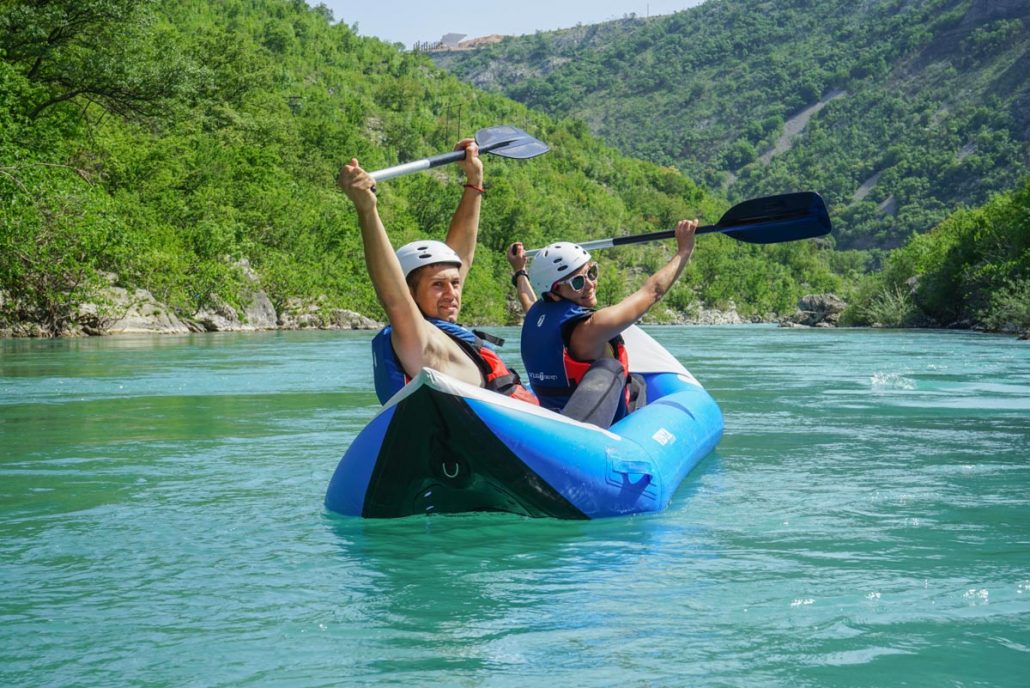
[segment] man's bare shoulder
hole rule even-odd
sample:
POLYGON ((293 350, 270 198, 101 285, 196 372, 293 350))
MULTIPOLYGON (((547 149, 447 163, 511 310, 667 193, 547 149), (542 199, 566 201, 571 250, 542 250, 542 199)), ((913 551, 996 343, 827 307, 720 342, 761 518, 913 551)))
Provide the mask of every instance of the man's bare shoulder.
POLYGON ((427 345, 424 350, 424 365, 472 384, 483 385, 482 374, 478 367, 452 338, 438 328, 427 322, 426 324, 430 330, 427 339, 427 345))

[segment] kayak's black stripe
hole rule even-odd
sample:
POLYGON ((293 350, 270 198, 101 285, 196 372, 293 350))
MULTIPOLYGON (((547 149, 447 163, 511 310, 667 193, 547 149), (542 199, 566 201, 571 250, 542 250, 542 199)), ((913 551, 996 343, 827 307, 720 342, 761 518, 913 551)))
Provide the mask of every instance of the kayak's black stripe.
POLYGON ((387 430, 365 494, 362 516, 372 518, 400 517, 415 514, 481 511, 506 511, 534 517, 546 516, 569 519, 586 519, 585 515, 510 451, 460 397, 423 387, 400 402, 387 430))

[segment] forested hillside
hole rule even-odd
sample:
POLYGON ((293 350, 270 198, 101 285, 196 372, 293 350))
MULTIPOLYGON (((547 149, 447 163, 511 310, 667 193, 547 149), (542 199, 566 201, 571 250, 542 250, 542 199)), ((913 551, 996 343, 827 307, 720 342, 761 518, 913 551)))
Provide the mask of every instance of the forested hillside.
POLYGON ((626 153, 681 168, 689 177, 738 199, 791 190, 816 190, 829 201, 838 247, 894 247, 937 224, 956 208, 983 204, 992 193, 1014 189, 1030 168, 1030 2, 1015 0, 709 0, 702 5, 673 15, 615 22, 514 38, 475 51, 433 54, 436 62, 464 79, 555 115, 580 117, 596 134, 626 153))
MULTIPOLYGON (((504 249, 515 238, 534 246, 560 239, 579 240, 672 227, 677 219, 698 214, 713 222, 727 205, 675 170, 622 156, 593 137, 580 122, 540 115, 498 94, 486 94, 437 69, 427 57, 357 35, 323 8, 311 9, 301 0, 4 0, 0 13, 0 322, 33 321, 57 335, 84 317, 80 308, 108 284, 146 288, 186 319, 206 304, 239 305, 245 280, 240 261, 249 261, 278 311, 297 301, 322 308, 345 307, 375 317, 383 316, 367 280, 354 213, 334 184, 339 165, 355 155, 370 170, 448 150, 457 139, 485 126, 506 123, 522 127, 552 145, 552 153, 526 162, 487 159, 480 252, 466 288, 464 316, 469 322, 505 322, 514 317, 504 249)), ((665 302, 670 309, 737 304, 743 313, 787 312, 802 293, 838 289, 862 267, 859 260, 807 242, 757 248, 714 235, 701 241, 694 264, 665 302)), ((461 191, 454 168, 384 182, 380 187, 382 213, 395 246, 432 232, 441 237, 461 191)), ((641 274, 663 261, 669 246, 613 250, 600 287, 603 300, 617 299, 642 279, 641 274)))
POLYGON ((891 253, 883 270, 864 278, 844 318, 853 324, 898 327, 924 326, 941 327, 979 327, 994 331, 1030 333, 1030 178, 1019 189, 993 197, 983 207, 958 210, 931 231, 914 237, 904 246, 891 253))

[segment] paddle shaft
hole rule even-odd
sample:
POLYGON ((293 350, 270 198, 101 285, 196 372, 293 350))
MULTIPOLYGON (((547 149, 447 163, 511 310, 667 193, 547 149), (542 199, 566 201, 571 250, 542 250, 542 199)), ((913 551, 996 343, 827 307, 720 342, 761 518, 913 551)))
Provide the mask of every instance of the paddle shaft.
MULTIPOLYGON (((602 239, 578 243, 582 248, 589 251, 645 242, 667 239, 675 237, 675 229, 671 229, 636 235, 602 239)), ((695 235, 719 232, 728 228, 717 225, 708 225, 697 228, 695 235)), ((531 257, 543 249, 534 249, 523 252, 526 256, 531 257)))
MULTIPOLYGON (((583 248, 587 250, 607 248, 666 239, 675 237, 675 229, 670 229, 629 236, 611 238, 585 242, 578 244, 583 248)), ((735 226, 743 227, 776 221, 787 221, 792 218, 782 215, 753 218, 747 222, 743 222, 735 226)), ((696 235, 729 231, 734 229, 734 225, 715 224, 700 227, 695 231, 696 235)), ((797 218, 806 217, 807 213, 796 213, 797 218)))
MULTIPOLYGON (((374 180, 378 182, 433 168, 439 166, 462 160, 466 157, 466 150, 462 149, 436 155, 428 158, 394 166, 370 173, 374 180)), ((495 142, 479 148, 480 153, 488 152, 510 144, 514 139, 495 142)))
MULTIPOLYGON (((718 223, 697 228, 696 234, 723 233, 732 238, 748 243, 767 244, 815 237, 827 234, 831 231, 831 224, 822 199, 810 191, 750 200, 738 204, 725 213, 718 223)), ((579 243, 586 251, 671 238, 675 236, 675 230, 663 230, 644 234, 609 238, 579 243)), ((543 249, 535 249, 524 252, 531 257, 539 253, 543 249)))
MULTIPOLYGON (((671 230, 664 230, 638 235, 610 238, 579 243, 580 246, 588 251, 625 245, 667 239, 675 236, 675 229, 671 230)), ((722 228, 717 225, 710 225, 697 228, 696 234, 704 234, 718 231, 722 228)), ((526 251, 526 255, 535 255, 538 250, 526 251)))

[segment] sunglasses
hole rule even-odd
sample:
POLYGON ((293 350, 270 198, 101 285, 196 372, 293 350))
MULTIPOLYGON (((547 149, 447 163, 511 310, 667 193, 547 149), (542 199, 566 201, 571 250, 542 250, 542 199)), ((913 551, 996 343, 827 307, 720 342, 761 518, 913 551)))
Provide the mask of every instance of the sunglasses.
POLYGON ((598 275, 598 265, 595 263, 590 266, 585 274, 578 274, 568 279, 564 282, 575 292, 581 292, 585 286, 586 281, 588 278, 591 282, 596 283, 598 275))

